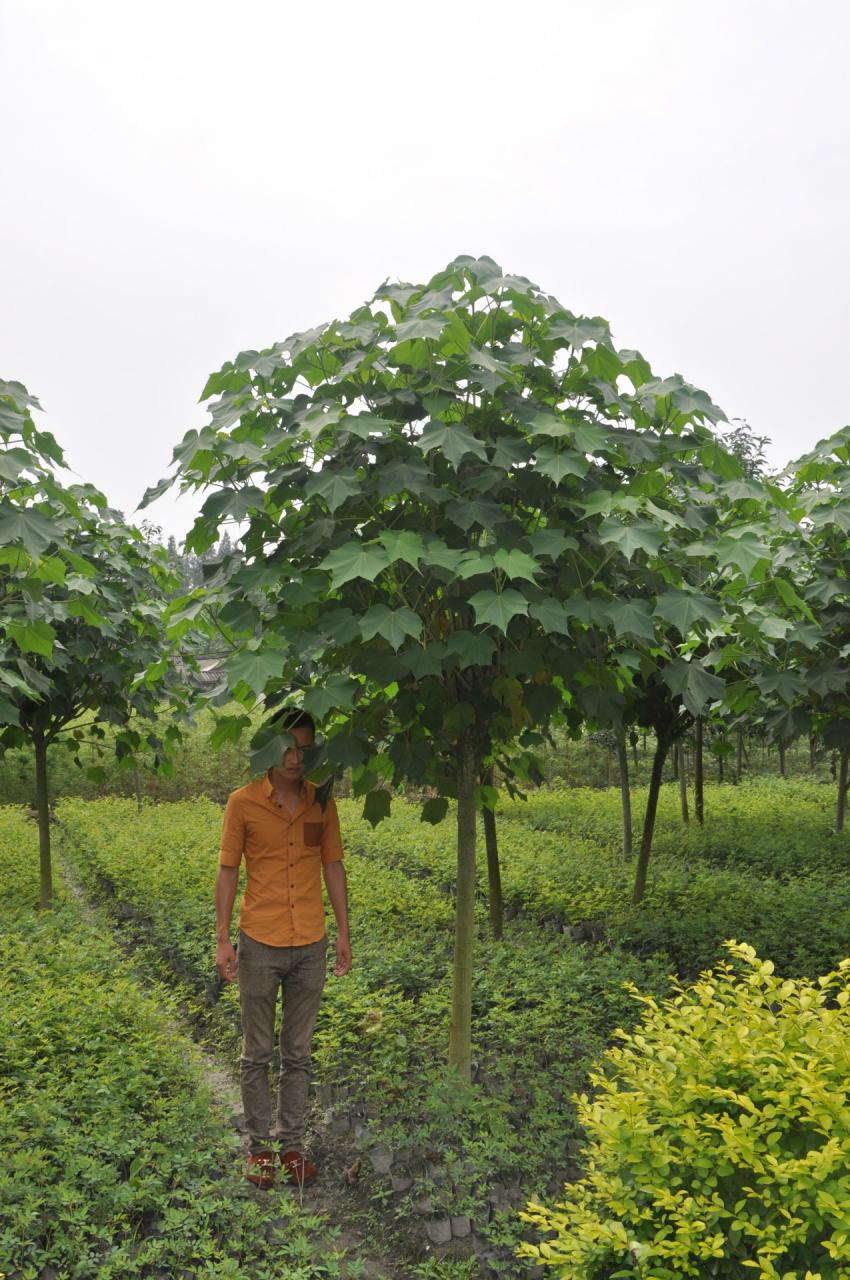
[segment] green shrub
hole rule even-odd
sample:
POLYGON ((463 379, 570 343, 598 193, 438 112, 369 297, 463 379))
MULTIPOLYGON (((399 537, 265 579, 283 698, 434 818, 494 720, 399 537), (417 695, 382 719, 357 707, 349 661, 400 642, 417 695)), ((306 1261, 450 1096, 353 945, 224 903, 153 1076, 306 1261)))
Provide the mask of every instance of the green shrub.
POLYGON ((677 1280, 681 1277, 716 1277, 721 1280, 846 1280, 850 1273, 850 1122, 850 959, 816 982, 781 980, 750 946, 729 943, 739 969, 725 962, 667 1001, 638 996, 646 1009, 635 1032, 618 1034, 622 1044, 605 1052, 603 1068, 590 1075, 597 1093, 579 1099, 579 1117, 588 1135, 586 1174, 553 1209, 532 1201, 524 1218, 555 1237, 518 1251, 556 1269, 561 1280, 677 1280))

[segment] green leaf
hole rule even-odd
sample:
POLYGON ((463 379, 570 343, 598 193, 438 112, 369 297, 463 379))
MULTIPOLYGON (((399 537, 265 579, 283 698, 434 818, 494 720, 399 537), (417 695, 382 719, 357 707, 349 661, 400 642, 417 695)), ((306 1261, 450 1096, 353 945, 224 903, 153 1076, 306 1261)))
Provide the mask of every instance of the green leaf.
POLYGON ((29 620, 20 622, 10 622, 6 624, 6 636, 23 652, 30 652, 38 654, 48 659, 52 657, 54 645, 56 638, 56 631, 48 622, 39 620, 29 620))
POLYGON ((560 634, 569 635, 569 618, 563 604, 552 598, 533 603, 529 607, 529 615, 540 623, 547 634, 554 632, 560 634))
POLYGON ((0 452, 0 477, 9 481, 14 485, 21 473, 33 465, 34 458, 27 450, 13 447, 0 452))
POLYGON ((659 595, 656 601, 655 616, 671 623, 684 638, 690 633, 696 623, 703 623, 709 626, 717 626, 722 619, 723 611, 718 602, 696 591, 692 592, 673 588, 659 595))
POLYGON ((268 732, 260 731, 253 740, 249 755, 251 774, 257 774, 280 765, 284 754, 292 745, 293 740, 291 734, 273 734, 269 737, 268 732))
POLYGON ((355 473, 350 471, 341 472, 324 469, 319 472, 314 472, 304 487, 304 494, 309 497, 317 495, 325 501, 332 514, 349 498, 360 492, 361 488, 355 473))
POLYGON ((542 435, 549 436, 556 439, 572 435, 572 426, 547 407, 539 407, 531 411, 524 408, 524 400, 518 409, 518 414, 523 422, 529 435, 534 436, 542 435))
POLYGON ((557 529, 545 528, 534 532, 527 540, 535 556, 546 556, 557 560, 565 550, 576 550, 580 547, 577 539, 557 529))
POLYGON ((420 560, 425 554, 425 544, 420 534, 408 531, 396 531, 388 530, 380 535, 379 540, 387 552, 391 563, 400 560, 416 568, 420 560))
POLYGON ((756 682, 763 693, 768 694, 774 693, 785 702, 790 704, 799 696, 806 692, 806 681, 802 676, 791 670, 778 670, 757 678, 756 682))
POLYGON ((19 708, 2 693, 0 693, 0 725, 13 725, 20 728, 19 708))
POLYGON ((391 794, 386 790, 381 789, 368 792, 365 798, 362 816, 374 829, 381 821, 390 816, 391 806, 391 794))
POLYGON ((719 677, 707 671, 697 658, 688 661, 683 658, 677 658, 663 671, 663 677, 673 693, 682 696, 685 706, 695 716, 701 715, 710 702, 723 700, 726 687, 725 682, 719 677))
POLYGON ((233 598, 220 610, 219 621, 223 626, 237 633, 255 635, 259 629, 261 624, 261 616, 259 610, 255 606, 240 598, 233 598))
POLYGON ((0 545, 20 543, 35 557, 42 557, 51 544, 57 541, 57 534, 54 525, 33 509, 19 509, 4 501, 0 506, 0 545))
POLYGON ((392 611, 387 605, 381 603, 371 607, 360 621, 360 631, 364 639, 369 640, 380 634, 397 651, 407 636, 417 640, 422 630, 422 620, 415 612, 405 606, 392 611))
POLYGON ((586 516, 591 516, 599 514, 607 514, 616 507, 620 506, 617 495, 609 490, 595 489, 580 506, 586 516))
POLYGON ((552 318, 547 328, 547 337, 566 341, 571 346, 578 349, 592 342, 596 343, 610 341, 610 332, 608 324, 600 318, 576 317, 563 313, 552 318))
POLYGON ((236 743, 240 741, 243 731, 251 725, 250 717, 243 715, 225 715, 216 718, 213 730, 210 735, 210 744, 215 750, 228 743, 236 743))
POLYGON ((488 666, 492 661, 495 650, 495 640, 488 634, 465 631, 458 631, 447 636, 444 646, 445 657, 457 657, 459 670, 471 666, 488 666))
POLYGON ((423 804, 420 817, 420 821, 433 825, 439 825, 444 819, 447 813, 449 805, 448 799, 444 797, 432 797, 423 804))
POLYGON ((66 568, 65 564, 59 557, 54 555, 42 560, 38 566, 33 572, 33 576, 39 580, 61 586, 65 580, 66 568))
POLYGON ((384 435, 391 431, 394 425, 391 421, 369 413, 363 413, 356 415, 346 415, 341 421, 341 426, 359 438, 366 439, 373 435, 384 435))
POLYGON ((476 624, 481 625, 494 625, 505 634, 512 618, 519 615, 527 615, 529 604, 528 600, 518 592, 510 588, 500 593, 490 590, 484 590, 471 597, 470 602, 476 613, 476 624))
POLYGON ((36 701, 40 699, 42 691, 38 691, 33 685, 22 677, 13 667, 0 667, 0 687, 5 686, 7 690, 13 689, 23 693, 26 697, 36 701))
POLYGON ((79 596, 68 601, 68 616, 81 618, 87 625, 100 628, 105 626, 106 620, 103 614, 84 597, 79 596))
POLYGON ((363 578, 368 581, 374 581, 378 574, 389 565, 390 559, 385 548, 376 543, 365 543, 355 540, 335 549, 328 554, 318 567, 332 573, 332 585, 335 589, 356 578, 363 578))
POLYGON ((652 622, 651 606, 646 600, 640 599, 611 601, 608 605, 607 611, 618 637, 630 636, 653 643, 656 638, 652 622))
POLYGON ((814 616, 809 607, 786 579, 777 574, 771 578, 771 584, 786 606, 814 621, 814 616))
POLYGON ((328 739, 327 746, 328 759, 336 765, 346 768, 355 767, 364 763, 369 757, 370 753, 369 744, 361 738, 351 735, 338 733, 335 737, 328 739))
POLYGON ((315 443, 322 431, 328 427, 337 425, 343 417, 344 411, 341 405, 333 405, 328 407, 323 404, 312 406, 304 415, 300 423, 301 429, 307 431, 312 442, 315 443))
POLYGON ((460 422, 447 423, 433 418, 428 423, 416 443, 423 453, 429 453, 437 447, 457 471, 463 457, 471 452, 482 461, 487 462, 486 447, 460 422))
POLYGON ((441 315, 415 317, 399 324, 396 329, 396 340, 400 342, 415 339, 440 339, 447 325, 447 318, 441 315))
POLYGON ((582 478, 587 474, 591 464, 584 455, 565 448, 560 449, 554 445, 544 445, 536 450, 536 469, 553 480, 558 485, 566 475, 582 478))
POLYGON ((345 645, 361 635, 358 622, 351 610, 343 608, 335 608, 322 615, 320 623, 323 633, 337 645, 345 645))
POLYGON ((279 649, 271 648, 250 649, 246 647, 231 654, 227 661, 227 666, 231 689, 242 680, 256 695, 263 692, 268 681, 282 674, 285 654, 279 649))
POLYGON ((647 522, 637 521, 627 524, 615 518, 608 518, 601 523, 598 531, 601 542, 609 544, 613 542, 627 559, 631 560, 637 551, 642 550, 650 555, 657 555, 664 541, 664 531, 647 522))
POLYGON ((324 685, 315 685, 306 691, 303 698, 304 709, 322 721, 330 712, 339 708, 348 709, 353 705, 355 696, 359 686, 357 682, 349 677, 336 675, 330 677, 324 685))
POLYGON ((428 539, 423 557, 424 562, 429 565, 435 565, 454 573, 468 554, 467 548, 450 548, 440 539, 428 539))
POLYGON ((574 429, 574 441, 577 448, 587 453, 594 453, 604 450, 608 443, 608 433, 604 428, 595 423, 585 422, 576 425, 574 429))
POLYGON ((84 577, 79 574, 72 574, 68 576, 65 584, 70 591, 87 596, 97 594, 97 585, 95 581, 88 577, 84 577))
POLYGON ((158 498, 163 497, 177 480, 177 476, 164 476, 157 484, 151 485, 151 489, 146 489, 138 508, 142 511, 158 498))
POLYGON ((416 680, 423 680, 430 676, 439 675, 443 672, 443 663, 446 656, 446 650, 442 641, 425 646, 418 645, 408 646, 400 656, 406 667, 416 680))
POLYGON ((737 539, 729 535, 719 538, 714 548, 718 563, 722 566, 734 565, 739 568, 747 579, 753 578, 755 569, 766 566, 772 559, 771 549, 768 545, 760 541, 754 533, 746 533, 737 539))

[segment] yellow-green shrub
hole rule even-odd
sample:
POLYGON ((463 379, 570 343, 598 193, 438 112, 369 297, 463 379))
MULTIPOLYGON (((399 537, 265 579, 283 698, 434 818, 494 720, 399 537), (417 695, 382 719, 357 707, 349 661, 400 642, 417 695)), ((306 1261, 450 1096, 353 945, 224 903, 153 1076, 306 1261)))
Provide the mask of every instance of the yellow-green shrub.
POLYGON ((591 1075, 596 1095, 579 1099, 579 1117, 588 1135, 586 1174, 553 1209, 532 1201, 524 1217, 555 1237, 520 1251, 554 1268, 561 1280, 609 1280, 614 1277, 666 1280, 683 1277, 717 1277, 723 1280, 846 1280, 850 1275, 850 959, 816 982, 783 980, 746 945, 728 944, 739 966, 723 963, 663 1003, 633 993, 646 1005, 642 1023, 604 1056, 602 1069, 591 1075))

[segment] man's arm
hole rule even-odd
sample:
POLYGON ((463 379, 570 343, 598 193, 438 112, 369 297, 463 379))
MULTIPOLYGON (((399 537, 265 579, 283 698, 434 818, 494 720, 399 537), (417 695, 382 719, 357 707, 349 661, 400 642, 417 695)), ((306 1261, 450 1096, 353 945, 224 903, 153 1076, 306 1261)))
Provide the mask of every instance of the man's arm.
POLYGON ((230 938, 231 921, 238 884, 239 868, 220 865, 215 886, 216 930, 216 969, 222 979, 229 982, 235 979, 238 969, 238 959, 230 938))
POLYGON ((336 918, 338 934, 336 945, 336 963, 334 969, 335 976, 344 976, 352 968, 352 959, 348 917, 347 884, 345 869, 341 860, 334 860, 323 864, 323 873, 329 899, 336 918))

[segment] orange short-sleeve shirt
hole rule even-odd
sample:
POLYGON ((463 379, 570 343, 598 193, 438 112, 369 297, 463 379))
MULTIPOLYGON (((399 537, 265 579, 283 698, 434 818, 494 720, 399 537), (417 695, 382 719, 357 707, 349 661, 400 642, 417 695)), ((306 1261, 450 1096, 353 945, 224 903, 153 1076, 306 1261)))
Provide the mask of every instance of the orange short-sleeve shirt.
POLYGON ((266 775, 231 793, 226 806, 221 841, 220 864, 238 868, 244 855, 246 868, 246 885, 239 913, 239 927, 254 940, 273 946, 302 946, 319 940, 325 935, 325 911, 321 880, 321 865, 343 858, 337 809, 332 797, 323 810, 315 799, 315 785, 304 782, 300 802, 293 813, 275 803, 270 779, 266 775))

